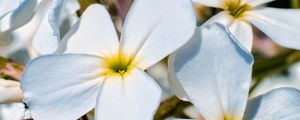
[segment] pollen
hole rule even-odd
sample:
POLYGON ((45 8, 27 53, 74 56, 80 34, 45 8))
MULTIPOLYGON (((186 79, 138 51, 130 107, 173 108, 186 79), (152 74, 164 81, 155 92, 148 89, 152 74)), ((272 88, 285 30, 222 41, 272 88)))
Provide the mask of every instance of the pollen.
POLYGON ((232 17, 237 18, 239 18, 244 16, 245 11, 247 11, 251 9, 251 6, 247 4, 243 4, 242 5, 241 0, 227 0, 225 6, 224 10, 228 12, 228 15, 229 13, 232 17))
POLYGON ((132 59, 126 57, 122 54, 121 54, 108 58, 106 58, 105 61, 104 66, 106 69, 104 73, 106 75, 118 75, 122 76, 127 73, 130 72, 131 69, 133 65, 132 63, 132 59))

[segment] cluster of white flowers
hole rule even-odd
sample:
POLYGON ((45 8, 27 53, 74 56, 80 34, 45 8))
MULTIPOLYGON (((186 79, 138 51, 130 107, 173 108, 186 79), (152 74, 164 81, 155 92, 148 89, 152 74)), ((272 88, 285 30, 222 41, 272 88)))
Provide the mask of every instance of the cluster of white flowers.
POLYGON ((300 14, 300 10, 294 9, 281 9, 264 7, 263 5, 274 0, 134 0, 125 20, 123 27, 119 35, 105 6, 98 4, 92 4, 83 12, 81 16, 77 18, 76 11, 80 8, 75 0, 0 0, 0 47, 4 55, 10 54, 14 33, 18 27, 25 31, 29 28, 33 29, 26 50, 32 51, 30 60, 26 67, 19 83, 0 79, 0 103, 23 102, 27 105, 30 116, 35 120, 74 120, 79 118, 94 109, 94 120, 151 120, 161 101, 162 91, 160 86, 145 70, 167 57, 168 61, 168 79, 170 87, 176 96, 183 100, 191 102, 197 109, 204 120, 300 120, 300 91, 293 88, 280 88, 248 100, 252 72, 253 58, 251 53, 253 38, 252 25, 259 29, 279 44, 285 47, 296 49, 300 49, 300 23, 297 18, 300 14), (223 10, 201 26, 196 26, 196 17, 193 5, 195 3, 219 8, 223 10))

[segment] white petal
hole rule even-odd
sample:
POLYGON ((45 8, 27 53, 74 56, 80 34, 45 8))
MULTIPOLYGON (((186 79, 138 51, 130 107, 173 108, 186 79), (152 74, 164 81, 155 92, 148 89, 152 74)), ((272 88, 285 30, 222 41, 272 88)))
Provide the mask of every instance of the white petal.
POLYGON ((83 53, 101 56, 104 57, 108 57, 108 56, 117 54, 119 45, 118 37, 113 24, 109 14, 103 5, 95 4, 90 6, 85 10, 85 11, 81 17, 81 18, 78 29, 77 27, 73 27, 70 31, 72 31, 72 29, 77 29, 76 33, 69 39, 66 52, 69 53, 83 53))
POLYGON ((205 25, 210 24, 216 22, 220 23, 227 27, 230 31, 244 47, 250 51, 251 51, 253 43, 253 35, 252 28, 250 24, 243 21, 239 19, 235 19, 227 13, 223 11, 214 16, 205 23, 205 25))
POLYGON ((10 12, 17 8, 18 6, 21 2, 21 0, 1 0, 0 3, 0 17, 1 17, 9 12, 10 12))
POLYGON ((199 3, 204 5, 212 7, 223 8, 225 4, 226 0, 193 0, 193 2, 199 3))
POLYGON ((251 11, 247 13, 246 19, 262 31, 272 39, 279 44, 285 47, 297 49, 300 49, 300 36, 299 38, 300 30, 300 23, 298 20, 298 16, 300 16, 300 10, 292 9, 286 9, 266 8, 262 8, 264 9, 259 9, 251 11))
POLYGON ((0 119, 3 120, 20 120, 23 114, 24 108, 24 104, 22 103, 15 103, 13 104, 0 104, 0 119))
POLYGON ((203 24, 205 25, 217 22, 222 24, 227 27, 229 27, 234 21, 233 17, 231 16, 227 13, 223 11, 215 15, 206 22, 203 24))
POLYGON ((80 8, 80 6, 77 0, 64 0, 66 1, 65 5, 61 14, 62 14, 62 17, 60 17, 61 19, 59 21, 60 30, 61 38, 68 32, 73 25, 77 22, 79 18, 77 14, 77 12, 80 8))
POLYGON ((15 81, 9 80, 5 80, 0 78, 0 104, 6 103, 21 102, 22 102, 23 97, 22 92, 20 87, 20 83, 15 81))
POLYGON ((46 54, 53 53, 54 51, 58 49, 58 44, 64 36, 65 33, 69 31, 70 27, 78 20, 71 15, 76 14, 76 10, 80 9, 75 6, 72 6, 67 9, 66 9, 71 3, 76 5, 77 4, 73 3, 75 1, 65 0, 52 0, 48 1, 47 2, 48 6, 43 9, 47 9, 47 13, 42 17, 44 17, 39 28, 38 28, 37 32, 34 37, 33 42, 33 46, 39 54, 46 54))
POLYGON ((29 107, 30 112, 35 120, 72 120, 77 119, 95 107, 96 101, 97 96, 101 88, 101 85, 104 78, 98 75, 103 71, 101 68, 101 64, 102 59, 98 57, 94 56, 86 55, 64 54, 65 55, 50 55, 44 56, 37 58, 30 62, 26 68, 21 81, 21 87, 24 93, 24 101, 29 107))
POLYGON ((37 30, 32 42, 34 49, 40 54, 48 54, 53 52, 57 49, 58 43, 60 39, 59 28, 59 26, 52 25, 51 27, 50 22, 50 21, 53 23, 49 17, 55 16, 57 21, 54 22, 58 22, 60 16, 60 12, 62 8, 64 1, 65 0, 50 0, 45 3, 45 7, 42 9, 47 9, 47 10, 46 14, 40 16, 44 17, 43 18, 37 30))
POLYGON ((34 14, 35 8, 36 10, 37 1, 35 0, 23 0, 21 4, 13 11, 1 17, 0 22, 0 32, 11 30, 13 30, 25 24, 30 21, 34 14))
POLYGON ((252 47, 253 43, 253 37, 252 26, 250 24, 240 20, 235 20, 229 27, 230 32, 234 35, 234 36, 247 50, 251 52, 252 47))
POLYGON ((137 69, 133 69, 129 74, 125 75, 123 80, 121 76, 115 77, 107 77, 102 90, 99 95, 96 110, 96 120, 152 120, 155 112, 160 102, 161 90, 157 83, 156 84, 154 80, 141 70, 137 69))
POLYGON ((196 19, 194 13, 192 4, 190 0, 136 0, 133 4, 126 19, 122 33, 121 40, 121 50, 129 57, 136 55, 134 62, 143 70, 156 63, 181 46, 186 43, 193 33, 196 25, 196 19))
POLYGON ((299 120, 300 118, 300 91, 292 88, 281 88, 272 91, 268 93, 257 97, 249 101, 247 105, 247 107, 244 118, 246 120, 299 120))
POLYGON ((254 7, 267 3, 274 1, 276 0, 244 0, 245 2, 246 3, 252 6, 253 7, 254 7))
POLYGON ((246 105, 248 94, 251 78, 251 74, 253 59, 250 53, 241 45, 239 43, 221 24, 212 24, 198 29, 192 39, 187 44, 172 55, 174 58, 173 63, 169 63, 173 68, 177 78, 188 95, 189 98, 194 105, 197 106, 200 112, 206 120, 220 120, 225 118, 230 119, 241 119, 246 105))
MULTIPOLYGON (((187 94, 182 85, 179 81, 176 75, 176 72, 173 70, 177 70, 173 68, 175 67, 174 64, 176 56, 177 55, 170 55, 168 61, 168 68, 169 66, 168 72, 168 76, 169 86, 172 90, 175 95, 182 100, 186 101, 190 101, 187 94)), ((198 34, 200 33, 196 33, 194 34, 198 34)), ((195 31, 198 32, 198 30, 195 31)), ((187 44, 189 44, 188 42, 187 44)))

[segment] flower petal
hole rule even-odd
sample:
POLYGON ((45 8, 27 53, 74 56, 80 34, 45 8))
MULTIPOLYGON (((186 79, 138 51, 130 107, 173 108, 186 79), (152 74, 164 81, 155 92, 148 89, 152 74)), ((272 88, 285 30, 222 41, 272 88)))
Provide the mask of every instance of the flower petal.
POLYGON ((132 69, 134 70, 124 76, 123 80, 121 76, 115 77, 107 77, 102 90, 98 97, 98 100, 96 110, 96 120, 122 120, 120 119, 127 120, 152 120, 154 113, 158 106, 160 102, 160 97, 162 92, 158 84, 149 76, 141 70, 137 69, 132 69))
POLYGON ((223 25, 228 27, 228 26, 234 22, 234 20, 232 16, 231 16, 227 13, 223 11, 215 15, 206 22, 205 23, 204 25, 209 24, 216 22, 223 24, 223 25))
POLYGON ((23 98, 22 92, 20 86, 19 82, 14 81, 10 80, 5 80, 0 78, 0 104, 7 103, 22 102, 23 98))
POLYGON ((21 87, 24 93, 24 102, 28 105, 34 119, 37 120, 72 120, 77 119, 95 107, 96 101, 97 96, 101 88, 101 85, 104 78, 98 75, 103 71, 102 67, 101 58, 95 56, 75 54, 64 54, 62 55, 49 55, 40 57, 35 59, 28 64, 22 77, 21 83, 21 87))
POLYGON ((300 33, 300 23, 297 16, 300 16, 300 10, 286 9, 266 8, 262 8, 264 9, 259 9, 248 12, 246 17, 245 18, 255 26, 265 33, 267 35, 276 42, 281 45, 285 47, 297 49, 300 49, 300 45, 299 47, 300 41, 299 35, 300 33))
POLYGON ((0 3, 0 17, 1 17, 9 12, 10 12, 17 8, 18 6, 21 2, 21 0, 1 0, 0 3))
POLYGON ((186 43, 193 33, 196 25, 196 19, 194 13, 192 4, 190 0, 136 0, 133 4, 126 19, 122 33, 121 40, 121 49, 127 57, 131 57, 136 55, 134 61, 143 70, 147 68, 161 60, 169 54, 186 43))
POLYGON ((193 0, 193 2, 194 2, 208 6, 213 7, 219 8, 223 8, 225 4, 226 0, 193 0))
POLYGON ((254 7, 267 3, 274 1, 276 0, 244 0, 245 2, 243 3, 246 3, 252 6, 253 7, 254 7))
POLYGON ((75 34, 68 40, 67 48, 66 52, 69 53, 82 53, 96 55, 104 57, 106 57, 117 54, 119 45, 118 37, 113 24, 109 14, 103 5, 95 4, 94 5, 90 5, 85 11, 81 17, 80 24, 79 22, 79 27, 73 27, 70 31, 74 31, 73 29, 77 30, 75 34))
MULTIPOLYGON (((176 55, 170 55, 168 61, 168 76, 169 86, 172 90, 175 95, 182 100, 186 101, 190 101, 190 99, 189 99, 187 94, 182 85, 179 81, 176 75, 176 72, 173 70, 177 70, 173 67, 175 67, 175 64, 174 66, 176 55)), ((196 34, 201 34, 199 33, 193 33, 196 34)), ((198 32, 198 30, 195 31, 198 32)), ((189 44, 188 42, 187 44, 189 44)))
POLYGON ((25 24, 30 21, 33 16, 37 5, 37 1, 35 0, 23 0, 21 4, 13 11, 4 15, 5 16, 1 16, 0 23, 0 32, 8 31, 9 30, 13 30, 25 24))
POLYGON ((209 24, 216 22, 220 23, 227 27, 230 31, 244 47, 250 51, 251 51, 253 43, 253 37, 252 26, 249 24, 239 19, 235 19, 227 13, 223 11, 214 16, 205 23, 206 24, 204 25, 209 24))
POLYGON ((250 53, 220 24, 210 24, 212 25, 207 25, 202 28, 197 29, 192 39, 183 47, 173 54, 174 60, 169 64, 174 70, 175 74, 191 101, 200 111, 200 112, 206 120, 233 119, 241 119, 246 105, 251 78, 251 74, 253 59, 250 53))
POLYGON ((70 23, 68 24, 68 20, 65 15, 75 14, 76 12, 75 10, 71 11, 63 11, 66 9, 67 3, 73 2, 69 0, 53 0, 51 1, 47 1, 46 6, 46 7, 42 9, 47 9, 47 13, 43 15, 43 18, 39 28, 38 29, 34 37, 33 42, 33 47, 36 49, 38 53, 42 54, 46 54, 53 53, 57 48, 58 50, 58 44, 61 39, 62 36, 63 38, 63 32, 67 31, 69 30, 61 31, 61 28, 60 30, 62 23, 64 26, 64 28, 70 28, 71 25, 74 25, 70 23), (63 22, 67 22, 67 23, 63 23, 63 22))
POLYGON ((0 119, 3 120, 21 120, 22 114, 23 116, 24 108, 24 104, 22 103, 15 103, 11 104, 0 104, 0 119))
POLYGON ((247 105, 247 107, 244 118, 246 120, 299 120, 300 118, 300 112, 299 114, 300 108, 300 91, 293 88, 279 88, 281 89, 276 89, 263 95, 259 96, 255 98, 251 99, 247 105))
POLYGON ((252 47, 253 43, 253 37, 252 26, 249 24, 243 21, 239 20, 235 20, 229 27, 230 32, 235 36, 233 37, 237 37, 236 38, 247 50, 251 52, 252 47))

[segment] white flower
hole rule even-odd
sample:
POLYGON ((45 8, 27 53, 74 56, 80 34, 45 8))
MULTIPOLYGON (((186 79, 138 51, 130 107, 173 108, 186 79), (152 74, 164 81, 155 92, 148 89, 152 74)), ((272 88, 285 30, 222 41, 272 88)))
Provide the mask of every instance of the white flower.
POLYGON ((275 0, 193 0, 194 2, 203 4, 208 6, 220 8, 224 10, 213 17, 209 22, 213 22, 216 21, 221 23, 228 27, 232 34, 250 51, 251 51, 253 40, 252 28, 250 24, 254 25, 256 27, 262 31, 277 43, 285 47, 291 48, 300 49, 300 36, 299 38, 300 30, 300 23, 297 16, 300 16, 300 9, 283 9, 271 8, 262 6, 262 4, 270 2, 275 0))
POLYGON ((266 120, 281 120, 285 119, 292 120, 296 120, 300 119, 299 113, 300 111, 300 92, 294 89, 288 88, 279 89, 262 96, 253 99, 247 104, 249 88, 250 87, 253 59, 251 55, 233 36, 222 24, 210 24, 197 29, 192 39, 183 47, 173 54, 169 60, 170 73, 171 81, 177 95, 190 101, 196 106, 203 117, 207 120, 266 120))
POLYGON ((25 70, 21 83, 21 87, 24 92, 24 102, 28 105, 34 119, 37 120, 50 120, 57 119, 62 120, 77 119, 95 107, 96 119, 107 120, 118 120, 122 119, 135 120, 151 120, 160 101, 161 90, 157 83, 143 71, 155 64, 188 41, 194 32, 196 24, 196 19, 192 8, 192 4, 190 0, 135 0, 126 19, 121 36, 120 41, 108 13, 102 5, 91 5, 83 14, 80 20, 71 30, 74 34, 68 37, 66 54, 46 55, 38 58, 29 63, 25 70))
POLYGON ((35 0, 1 0, 0 3, 0 43, 3 44, 8 42, 11 38, 11 32, 16 29, 22 26, 28 22, 30 21, 33 16, 37 5, 37 1, 35 0))

